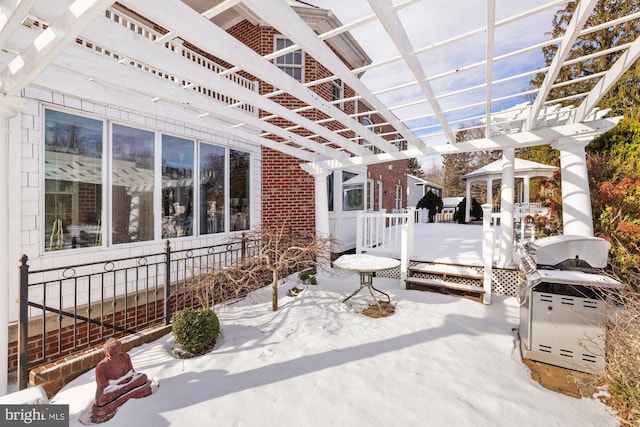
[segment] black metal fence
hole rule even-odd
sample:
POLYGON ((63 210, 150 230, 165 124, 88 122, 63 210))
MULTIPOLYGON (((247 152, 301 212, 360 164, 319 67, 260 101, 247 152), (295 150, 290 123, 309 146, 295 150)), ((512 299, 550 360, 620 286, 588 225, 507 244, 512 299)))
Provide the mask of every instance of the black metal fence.
POLYGON ((113 259, 98 262, 30 271, 26 254, 21 257, 20 276, 18 347, 18 385, 20 389, 26 388, 30 368, 97 345, 110 337, 131 334, 154 325, 169 324, 173 313, 183 309, 198 306, 198 302, 188 287, 189 279, 199 274, 236 263, 254 254, 259 245, 258 241, 243 237, 229 243, 178 250, 172 250, 169 240, 165 241, 164 250, 142 256, 113 259))

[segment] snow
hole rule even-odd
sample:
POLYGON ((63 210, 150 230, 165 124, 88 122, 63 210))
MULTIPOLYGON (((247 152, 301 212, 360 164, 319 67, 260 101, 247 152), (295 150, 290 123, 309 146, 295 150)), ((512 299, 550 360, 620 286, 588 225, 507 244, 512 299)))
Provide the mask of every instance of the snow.
MULTIPOLYGON (((260 289, 236 304, 217 307, 224 335, 211 353, 191 359, 177 359, 171 352, 173 341, 171 335, 129 351, 135 369, 158 382, 158 387, 151 396, 127 401, 104 426, 192 426, 209 425, 236 426, 493 426, 618 426, 618 420, 602 402, 592 398, 577 399, 547 390, 531 379, 529 369, 523 364, 512 329, 518 325, 519 306, 513 297, 494 296, 492 305, 488 306, 463 298, 434 293, 403 290, 398 279, 374 278, 374 285, 391 295, 397 311, 389 317, 374 319, 361 314, 361 310, 373 302, 370 295, 361 292, 346 303, 340 301, 360 283, 358 273, 333 270, 318 275, 318 285, 309 285, 296 297, 288 296, 286 291, 293 286, 304 287, 293 277, 280 285, 279 311, 272 313, 270 287, 260 289)), ((95 369, 70 382, 50 402, 70 405, 70 426, 80 426, 81 417, 85 418, 95 392, 95 369)))
POLYGON ((382 257, 365 254, 354 254, 352 255, 344 255, 333 262, 334 267, 346 270, 362 272, 372 272, 392 269, 397 268, 401 262, 393 258, 382 257))

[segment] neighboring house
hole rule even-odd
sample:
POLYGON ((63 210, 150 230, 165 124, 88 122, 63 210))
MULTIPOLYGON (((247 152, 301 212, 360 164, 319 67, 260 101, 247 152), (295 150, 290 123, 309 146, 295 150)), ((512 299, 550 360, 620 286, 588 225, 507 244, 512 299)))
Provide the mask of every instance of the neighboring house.
POLYGON ((430 191, 436 195, 442 198, 444 187, 424 179, 411 175, 407 175, 407 207, 416 207, 418 202, 430 191))

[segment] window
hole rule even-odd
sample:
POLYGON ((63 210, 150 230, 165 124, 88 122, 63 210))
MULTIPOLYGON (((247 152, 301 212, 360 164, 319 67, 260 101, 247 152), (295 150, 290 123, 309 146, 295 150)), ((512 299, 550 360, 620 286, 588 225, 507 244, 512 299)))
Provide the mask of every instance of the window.
POLYGON ((366 207, 367 211, 372 211, 375 209, 374 204, 374 180, 372 179, 368 179, 367 182, 367 203, 366 207))
POLYGON ((112 171, 111 175, 112 225, 112 242, 116 244, 129 242, 154 240, 154 232, 154 132, 147 131, 114 124, 112 128, 112 171))
MULTIPOLYGON (((303 52, 299 49, 278 57, 275 60, 275 64, 282 70, 296 80, 301 83, 303 82, 303 52)), ((295 44, 290 40, 280 36, 275 37, 275 49, 276 51, 284 49, 295 44)))
POLYGON ((194 147, 194 141, 166 135, 162 135, 162 238, 191 236, 193 232, 193 195, 194 147))
POLYGON ((200 142, 200 234, 205 234, 218 233, 224 231, 225 211, 224 197, 225 191, 225 148, 200 142))
POLYGON ((362 175, 346 171, 342 171, 342 178, 343 204, 343 211, 364 210, 364 176, 362 175))
POLYGON ((377 183, 378 189, 378 210, 382 210, 383 208, 383 183, 382 181, 378 181, 377 183))
POLYGON ((402 185, 396 184, 395 187, 395 198, 394 205, 395 209, 402 209, 403 207, 403 189, 402 185))
MULTIPOLYGON (((343 99, 344 97, 344 85, 342 81, 343 80, 338 79, 331 81, 332 89, 332 101, 339 101, 343 99)), ((345 103, 341 102, 336 104, 337 108, 343 109, 345 103)))
POLYGON ((102 245, 102 194, 103 184, 102 179, 103 121, 78 116, 47 109, 45 113, 45 153, 44 238, 46 251, 95 246, 102 245))
POLYGON ((327 177, 327 184, 328 204, 328 211, 334 211, 334 172, 331 172, 327 177))
POLYGON ((183 138, 48 109, 44 109, 44 156, 45 162, 43 247, 46 251, 150 241, 162 238, 173 238, 250 229, 250 188, 251 182, 250 153, 183 138))
POLYGON ((230 150, 230 163, 229 167, 230 183, 230 222, 231 230, 247 230, 250 226, 249 206, 250 187, 250 154, 248 153, 235 150, 230 150))
MULTIPOLYGON (((373 131, 373 128, 371 120, 365 117, 366 118, 363 118, 361 122, 363 126, 365 126, 368 130, 373 131)), ((363 139, 362 145, 372 151, 374 150, 374 146, 366 140, 363 139)))

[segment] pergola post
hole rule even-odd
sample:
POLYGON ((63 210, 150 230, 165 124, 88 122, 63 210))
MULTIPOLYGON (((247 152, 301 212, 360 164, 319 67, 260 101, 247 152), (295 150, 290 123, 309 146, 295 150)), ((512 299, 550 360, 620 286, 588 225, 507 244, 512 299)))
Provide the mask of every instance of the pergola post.
MULTIPOLYGON (((314 169, 313 171, 307 170, 314 178, 315 182, 314 188, 315 200, 315 214, 316 236, 319 238, 328 238, 330 235, 329 210, 327 184, 327 177, 330 175, 331 171, 314 169)), ((324 258, 328 263, 330 259, 329 254, 325 254, 324 258)), ((329 265, 324 266, 329 268, 329 265)))
POLYGON ((593 139, 592 135, 584 138, 574 137, 560 138, 551 146, 560 151, 561 181, 563 234, 593 237, 593 221, 590 196, 588 174, 586 162, 585 146, 593 139))
MULTIPOLYGON (((15 265, 10 261, 11 257, 10 250, 12 239, 8 238, 10 230, 9 217, 16 214, 15 210, 10 213, 10 209, 15 209, 15 205, 7 201, 11 200, 9 187, 11 168, 9 158, 9 153, 11 134, 12 129, 19 131, 19 122, 11 126, 11 122, 24 107, 26 100, 18 97, 2 97, 0 103, 0 172, 0 198, 3 202, 0 208, 0 233, 3 237, 0 247, 0 396, 7 395, 8 379, 8 332, 10 291, 9 280, 10 276, 9 269, 15 265)), ((20 148, 14 148, 18 153, 20 148)), ((21 137, 18 132, 17 138, 21 137)))
POLYGON ((501 198, 500 227, 500 261, 499 263, 501 267, 511 267, 513 263, 514 223, 514 196, 515 174, 514 168, 515 156, 515 150, 511 148, 503 150, 502 159, 501 198))

